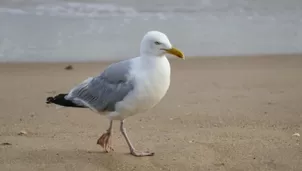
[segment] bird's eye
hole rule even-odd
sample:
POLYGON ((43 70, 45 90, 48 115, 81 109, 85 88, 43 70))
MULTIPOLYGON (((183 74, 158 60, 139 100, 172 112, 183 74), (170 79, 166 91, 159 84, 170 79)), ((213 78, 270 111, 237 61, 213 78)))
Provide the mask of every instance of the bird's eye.
POLYGON ((160 45, 161 43, 157 41, 155 43, 156 45, 160 45))

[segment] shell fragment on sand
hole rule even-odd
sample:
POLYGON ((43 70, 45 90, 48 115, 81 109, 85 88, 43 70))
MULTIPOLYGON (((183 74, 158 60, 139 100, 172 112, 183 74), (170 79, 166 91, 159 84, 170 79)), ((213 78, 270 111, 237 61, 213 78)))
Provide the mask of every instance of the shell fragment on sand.
POLYGON ((300 134, 298 133, 294 133, 292 136, 300 137, 300 134))

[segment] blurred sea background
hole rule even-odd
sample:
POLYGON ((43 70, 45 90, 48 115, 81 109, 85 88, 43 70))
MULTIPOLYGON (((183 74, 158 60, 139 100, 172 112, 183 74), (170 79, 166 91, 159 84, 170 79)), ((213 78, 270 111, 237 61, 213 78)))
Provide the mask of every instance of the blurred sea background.
POLYGON ((139 56, 139 47, 142 37, 147 31, 156 30, 166 33, 173 44, 184 51, 187 56, 221 56, 271 54, 283 54, 302 53, 302 0, 0 0, 0 62, 44 62, 110 60, 117 60, 139 56))

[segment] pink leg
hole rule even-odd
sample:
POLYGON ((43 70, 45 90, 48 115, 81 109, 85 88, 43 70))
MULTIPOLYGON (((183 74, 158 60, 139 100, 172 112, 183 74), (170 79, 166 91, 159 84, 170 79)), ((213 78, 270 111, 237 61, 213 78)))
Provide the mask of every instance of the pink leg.
POLYGON ((112 141, 111 143, 112 129, 113 122, 111 119, 110 123, 109 128, 108 128, 106 133, 105 133, 98 139, 97 144, 101 145, 105 150, 108 154, 109 151, 114 151, 114 150, 111 145, 112 141))
POLYGON ((130 153, 134 156, 139 157, 148 156, 152 156, 155 154, 152 152, 137 152, 133 146, 129 138, 128 137, 127 132, 126 134, 126 129, 124 127, 124 120, 122 120, 120 126, 121 133, 122 133, 129 147, 130 151, 130 153))

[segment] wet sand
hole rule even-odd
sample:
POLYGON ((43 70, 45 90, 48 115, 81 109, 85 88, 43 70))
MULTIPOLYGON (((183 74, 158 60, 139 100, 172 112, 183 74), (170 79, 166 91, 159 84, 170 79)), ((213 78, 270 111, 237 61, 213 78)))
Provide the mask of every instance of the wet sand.
POLYGON ((166 96, 156 107, 148 112, 131 117, 126 120, 126 126, 129 136, 138 150, 149 150, 155 152, 154 157, 137 158, 130 155, 127 146, 118 129, 119 123, 114 124, 113 144, 115 151, 111 153, 104 153, 102 148, 96 144, 97 139, 107 128, 109 123, 106 117, 98 115, 89 110, 64 108, 58 109, 54 106, 45 104, 45 97, 67 91, 73 86, 90 76, 98 75, 108 63, 72 63, 73 69, 68 71, 63 68, 70 63, 42 64, 0 64, 0 125, 0 165, 1 171, 33 171, 40 170, 47 171, 80 170, 119 171, 134 170, 138 171, 161 170, 182 171, 186 170, 201 171, 259 171, 298 171, 302 170, 302 154, 301 137, 294 133, 302 133, 302 55, 280 55, 278 56, 231 57, 223 57, 180 60, 171 60, 172 73, 171 86, 166 96), (26 135, 19 135, 20 131, 26 131, 26 135))

